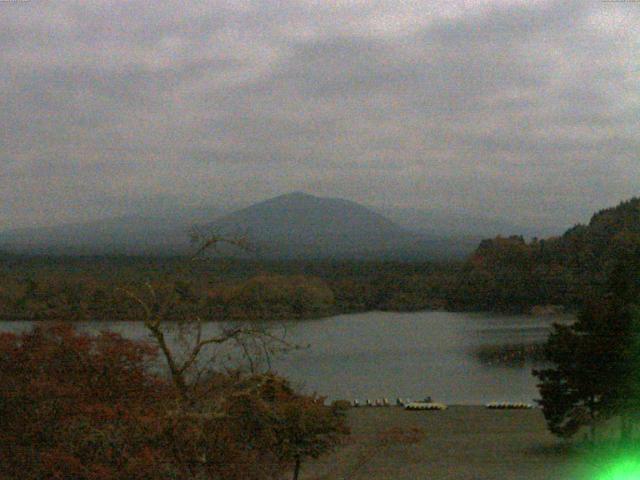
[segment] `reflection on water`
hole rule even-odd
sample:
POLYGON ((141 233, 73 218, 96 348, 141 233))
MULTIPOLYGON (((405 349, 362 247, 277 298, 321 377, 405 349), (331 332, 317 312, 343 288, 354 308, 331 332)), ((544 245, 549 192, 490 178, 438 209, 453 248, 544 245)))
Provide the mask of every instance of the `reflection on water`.
POLYGON ((482 364, 474 354, 479 346, 543 342, 549 331, 550 324, 559 318, 524 316, 511 316, 476 313, 421 312, 412 313, 369 312, 364 314, 348 315, 290 326, 292 338, 309 342, 312 346, 306 351, 294 352, 275 363, 277 369, 311 390, 316 390, 333 398, 360 398, 400 397, 421 398, 428 396, 449 403, 484 403, 490 401, 530 401, 537 396, 536 380, 531 374, 532 364, 526 363, 520 368, 482 364))
MULTIPOLYGON (((482 345, 501 345, 526 344, 545 341, 552 321, 567 320, 571 318, 496 315, 485 313, 420 312, 414 313, 370 312, 361 314, 345 315, 319 320, 285 323, 288 339, 298 344, 310 344, 308 348, 294 351, 275 359, 273 365, 274 370, 288 377, 298 386, 330 397, 352 399, 409 397, 415 399, 431 396, 435 400, 450 403, 476 404, 497 401, 530 402, 537 397, 536 380, 531 374, 532 364, 526 363, 519 368, 482 364, 474 353, 482 345)), ((130 322, 85 324, 83 328, 93 332, 108 328, 131 338, 144 338, 146 334, 141 324, 130 322)), ((26 322, 7 322, 0 325, 3 330, 23 330, 31 325, 26 322)))
POLYGON ((476 357, 483 365, 500 365, 524 368, 528 362, 538 365, 543 365, 545 360, 544 349, 544 343, 540 342, 528 343, 504 344, 499 345, 491 344, 483 345, 478 347, 473 351, 476 357))

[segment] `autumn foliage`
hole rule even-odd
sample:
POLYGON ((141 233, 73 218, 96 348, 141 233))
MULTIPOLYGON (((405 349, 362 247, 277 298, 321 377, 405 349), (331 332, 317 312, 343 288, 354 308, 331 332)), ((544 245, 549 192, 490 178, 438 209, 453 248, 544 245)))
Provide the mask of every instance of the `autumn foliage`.
POLYGON ((162 402, 167 387, 160 379, 149 374, 145 368, 156 352, 150 345, 126 340, 115 334, 105 333, 93 337, 78 333, 68 324, 55 324, 35 328, 20 336, 6 333, 0 335, 0 475, 4 478, 41 479, 45 478, 80 479, 154 478, 158 470, 158 460, 162 458, 161 427, 157 405, 162 402))
POLYGON ((296 394, 284 379, 266 374, 245 376, 239 373, 218 373, 199 380, 188 403, 181 399, 172 383, 160 372, 156 349, 150 343, 128 340, 108 331, 96 336, 80 333, 68 324, 57 323, 38 326, 23 335, 0 333, 0 479, 60 479, 71 480, 185 478, 249 479, 282 478, 306 457, 315 457, 331 448, 347 430, 341 411, 325 406, 322 398, 296 394))

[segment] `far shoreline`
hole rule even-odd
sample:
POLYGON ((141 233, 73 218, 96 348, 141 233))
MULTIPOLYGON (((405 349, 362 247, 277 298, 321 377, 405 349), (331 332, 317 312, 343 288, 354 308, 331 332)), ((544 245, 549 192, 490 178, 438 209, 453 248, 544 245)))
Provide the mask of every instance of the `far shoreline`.
MULTIPOLYGON (((433 308, 411 309, 379 309, 335 311, 315 315, 311 314, 293 318, 280 317, 276 318, 244 318, 214 319, 204 320, 205 323, 228 322, 266 322, 264 323, 318 321, 340 316, 357 315, 372 313, 390 313, 403 314, 436 312, 449 313, 506 316, 539 317, 560 319, 573 317, 577 314, 577 310, 560 306, 562 309, 549 309, 545 306, 539 310, 533 307, 525 311, 517 309, 511 310, 486 310, 433 308)), ((61 321, 75 323, 82 323, 86 322, 97 323, 130 322, 140 322, 144 320, 132 319, 74 319, 40 318, 8 316, 0 316, 0 322, 50 322, 61 321)), ((168 319, 167 322, 174 323, 181 320, 168 319)))

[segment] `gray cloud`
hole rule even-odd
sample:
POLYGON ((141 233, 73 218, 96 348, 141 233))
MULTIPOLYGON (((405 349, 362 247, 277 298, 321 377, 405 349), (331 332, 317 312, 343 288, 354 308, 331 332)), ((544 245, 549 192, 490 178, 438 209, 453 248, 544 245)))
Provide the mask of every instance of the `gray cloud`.
POLYGON ((586 220, 590 212, 638 193, 640 130, 639 5, 579 0, 503 0, 399 2, 395 1, 161 2, 103 0, 46 2, 36 1, 0 4, 0 184, 0 228, 79 220, 134 211, 141 199, 174 198, 185 203, 246 203, 292 190, 339 196, 371 204, 448 208, 540 225, 565 224, 586 220))

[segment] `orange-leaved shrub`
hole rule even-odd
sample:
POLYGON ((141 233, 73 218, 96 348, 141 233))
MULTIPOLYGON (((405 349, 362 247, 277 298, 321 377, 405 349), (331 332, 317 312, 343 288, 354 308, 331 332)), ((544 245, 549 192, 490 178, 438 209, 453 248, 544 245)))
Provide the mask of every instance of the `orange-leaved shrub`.
POLYGON ((343 434, 348 433, 343 412, 325 405, 321 397, 301 395, 293 391, 286 380, 270 374, 213 373, 192 383, 188 402, 180 396, 174 384, 157 372, 156 348, 148 342, 129 340, 110 332, 93 335, 78 332, 71 324, 47 322, 19 335, 0 333, 0 480, 20 478, 26 480, 189 479, 212 478, 228 480, 279 479, 293 469, 297 472, 304 458, 316 457, 332 448, 343 434))
POLYGON ((147 365, 156 355, 155 349, 149 344, 124 339, 116 334, 106 332, 96 336, 79 333, 67 323, 39 325, 29 332, 19 335, 7 333, 0 334, 0 479, 121 479, 165 478, 162 460, 164 456, 163 429, 159 405, 165 401, 169 386, 159 378, 148 373, 147 365))

